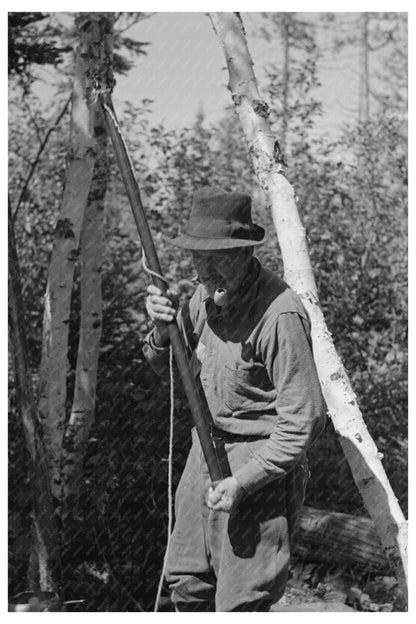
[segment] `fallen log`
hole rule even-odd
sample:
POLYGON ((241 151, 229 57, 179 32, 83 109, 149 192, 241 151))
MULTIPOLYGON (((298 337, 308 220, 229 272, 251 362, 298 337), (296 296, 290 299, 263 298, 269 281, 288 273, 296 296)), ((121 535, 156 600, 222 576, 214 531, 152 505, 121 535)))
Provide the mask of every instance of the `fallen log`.
POLYGON ((328 512, 309 507, 304 507, 300 515, 295 532, 292 553, 296 557, 313 561, 326 562, 349 565, 385 574, 392 572, 382 548, 374 523, 371 519, 338 512, 328 512))
POLYGON ((343 603, 337 602, 333 602, 326 603, 323 601, 314 601, 314 602, 294 604, 281 604, 277 603, 270 608, 270 612, 339 612, 356 611, 353 608, 343 603))

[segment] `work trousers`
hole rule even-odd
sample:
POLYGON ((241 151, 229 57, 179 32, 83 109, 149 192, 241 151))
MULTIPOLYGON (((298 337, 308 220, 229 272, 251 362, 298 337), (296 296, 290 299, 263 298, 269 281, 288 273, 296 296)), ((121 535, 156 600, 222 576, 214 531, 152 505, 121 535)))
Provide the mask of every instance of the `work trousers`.
MULTIPOLYGON (((295 522, 303 502, 308 473, 306 461, 301 461, 287 477, 273 481, 252 494, 245 496, 232 514, 210 510, 206 504, 206 494, 211 483, 206 463, 195 431, 193 431, 193 442, 183 474, 177 489, 175 503, 175 524, 171 539, 166 570, 166 578, 171 590, 171 597, 177 611, 268 611, 269 606, 281 598, 285 590, 290 554, 290 543, 295 522)), ((251 458, 256 449, 264 443, 264 439, 217 444, 222 463, 232 473, 251 458)))

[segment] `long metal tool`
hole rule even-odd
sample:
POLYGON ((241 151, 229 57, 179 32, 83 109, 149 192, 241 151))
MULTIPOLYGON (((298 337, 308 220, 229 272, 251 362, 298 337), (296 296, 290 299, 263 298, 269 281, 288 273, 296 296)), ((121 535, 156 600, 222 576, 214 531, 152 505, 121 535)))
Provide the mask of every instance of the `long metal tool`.
MULTIPOLYGON (((149 267, 155 273, 162 277, 161 268, 150 229, 147 220, 140 195, 139 187, 135 177, 126 145, 119 130, 116 116, 109 96, 100 96, 105 123, 115 152, 116 158, 126 190, 138 231, 149 267)), ((211 479, 214 482, 222 480, 224 476, 210 433, 210 425, 211 417, 201 399, 196 382, 191 370, 182 337, 176 319, 167 325, 170 341, 190 408, 192 417, 198 434, 211 479)), ((167 287, 165 281, 159 277, 152 276, 153 282, 162 292, 166 296, 167 287)))

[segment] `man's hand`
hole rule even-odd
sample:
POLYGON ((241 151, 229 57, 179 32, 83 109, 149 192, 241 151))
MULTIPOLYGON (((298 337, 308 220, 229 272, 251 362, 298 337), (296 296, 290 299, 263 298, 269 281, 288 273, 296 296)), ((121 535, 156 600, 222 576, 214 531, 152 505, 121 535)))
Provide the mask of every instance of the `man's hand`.
POLYGON ((218 511, 224 511, 231 514, 234 511, 244 494, 244 490, 235 477, 228 477, 223 480, 215 484, 215 486, 209 488, 207 495, 207 505, 211 510, 218 511))
POLYGON ((178 304, 178 298, 174 291, 168 290, 167 292, 168 298, 164 296, 159 288, 152 284, 147 287, 148 295, 146 299, 146 308, 148 313, 156 328, 157 332, 155 339, 159 346, 164 346, 169 340, 167 332, 166 323, 172 322, 176 315, 176 308, 178 304))

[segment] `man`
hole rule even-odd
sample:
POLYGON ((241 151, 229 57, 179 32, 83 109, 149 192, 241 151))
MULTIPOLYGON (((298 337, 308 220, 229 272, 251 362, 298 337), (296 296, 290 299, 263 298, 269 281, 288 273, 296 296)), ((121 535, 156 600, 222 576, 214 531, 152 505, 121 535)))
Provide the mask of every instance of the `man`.
MULTIPOLYGON (((212 417, 212 437, 226 476, 220 483, 212 484, 195 430, 192 447, 176 495, 176 518, 167 564, 166 577, 172 591, 172 599, 178 611, 265 611, 284 594, 294 523, 303 502, 308 472, 305 453, 322 430, 324 423, 324 406, 311 349, 310 322, 298 296, 280 279, 261 265, 253 255, 253 248, 265 241, 265 230, 251 221, 251 197, 241 193, 227 193, 217 188, 206 187, 195 193, 191 216, 183 234, 171 242, 190 251, 200 283, 191 300, 176 314, 191 357, 190 363, 212 417)), ((166 325, 176 316, 174 304, 154 286, 148 286, 147 310, 155 326, 145 341, 144 354, 157 373, 164 374, 167 370, 169 340, 166 325)))

